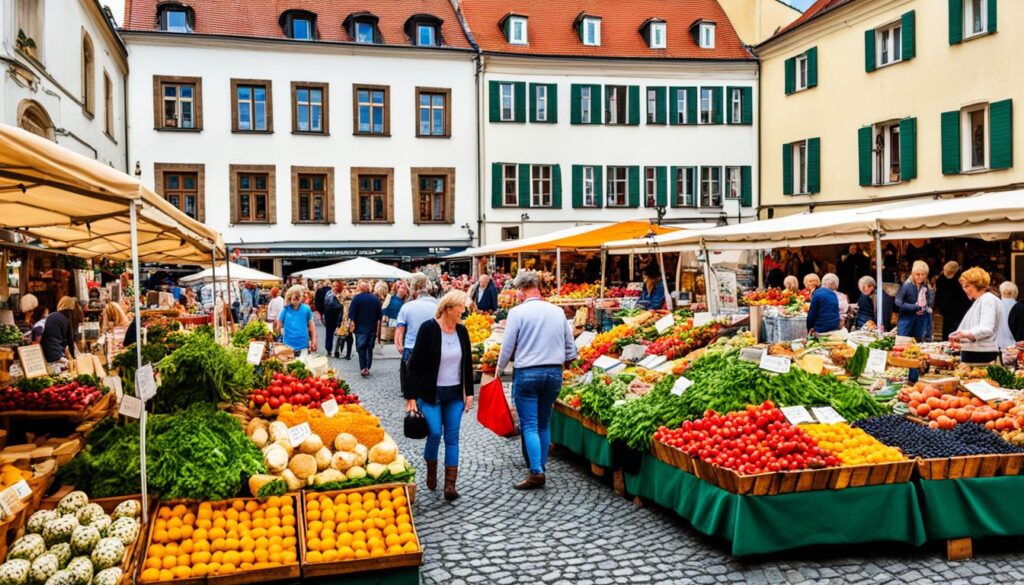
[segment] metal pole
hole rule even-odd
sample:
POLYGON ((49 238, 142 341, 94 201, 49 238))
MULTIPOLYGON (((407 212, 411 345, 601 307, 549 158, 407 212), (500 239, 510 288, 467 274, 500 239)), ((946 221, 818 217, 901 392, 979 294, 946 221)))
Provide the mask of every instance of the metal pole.
POLYGON ((673 311, 673 304, 672 299, 669 293, 669 289, 664 265, 663 253, 659 250, 657 256, 664 288, 665 301, 669 311, 673 311))
POLYGON ((875 238, 876 256, 876 275, 877 279, 876 294, 876 323, 880 334, 884 334, 886 328, 883 322, 883 257, 881 239, 881 229, 876 220, 875 238))
POLYGON ((557 286, 560 291, 562 285, 561 264, 561 251, 559 247, 556 247, 556 278, 557 286))
POLYGON ((707 311, 713 314, 718 313, 713 308, 713 304, 717 307, 717 291, 713 285, 711 279, 711 265, 710 256, 706 246, 702 243, 701 249, 703 254, 704 268, 703 266, 705 282, 707 311), (716 301, 713 303, 713 298, 716 301))
POLYGON ((758 274, 758 282, 757 286, 759 290, 764 289, 764 250, 757 250, 758 274))
POLYGON ((523 269, 522 258, 522 252, 517 252, 517 267, 516 271, 517 273, 523 269))
MULTIPOLYGON (((227 306, 232 307, 232 290, 233 286, 230 275, 231 254, 226 244, 225 246, 226 274, 228 290, 227 291, 227 306)), ((227 322, 225 322, 225 335, 229 338, 229 327, 227 322)))
POLYGON ((600 263, 601 269, 599 298, 604 298, 605 288, 606 272, 607 250, 602 246, 601 253, 601 258, 600 263))
POLYGON ((211 257, 212 261, 211 268, 211 288, 213 324, 215 341, 219 343, 218 314, 222 309, 218 311, 217 302, 219 293, 216 287, 217 283, 216 278, 216 247, 211 248, 211 257))
POLYGON ((677 261, 675 281, 675 288, 676 292, 681 291, 681 280, 682 258, 682 250, 677 255, 677 261))
MULTIPOLYGON (((137 203, 133 200, 129 202, 131 255, 132 261, 133 280, 134 314, 137 341, 136 339, 137 372, 142 366, 142 346, 140 298, 140 282, 138 252, 137 211, 136 207, 137 203)), ((148 520, 148 490, 146 458, 146 425, 147 413, 144 403, 140 413, 140 470, 142 509, 142 520, 144 525, 148 520)), ((137 378, 134 386, 138 394, 137 378)))

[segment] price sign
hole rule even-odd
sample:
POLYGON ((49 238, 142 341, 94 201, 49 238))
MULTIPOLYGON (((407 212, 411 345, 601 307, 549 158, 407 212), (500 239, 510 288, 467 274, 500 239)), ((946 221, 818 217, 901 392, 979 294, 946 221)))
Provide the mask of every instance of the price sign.
POLYGON ((978 398, 986 402, 994 400, 1011 400, 1010 395, 1004 390, 995 387, 984 381, 980 381, 963 385, 978 398))
POLYGON ((822 424, 833 424, 846 422, 846 420, 836 411, 830 406, 826 406, 822 407, 813 407, 811 409, 815 419, 822 424))
POLYGON ((620 360, 627 362, 636 362, 643 358, 646 355, 647 347, 639 344, 630 344, 624 348, 620 360))
POLYGON ((648 369, 655 369, 663 364, 668 360, 663 356, 656 355, 648 356, 636 364, 638 367, 642 367, 648 369))
POLYGON ((311 429, 307 421, 290 428, 288 428, 288 436, 292 447, 298 447, 311 433, 311 429))
POLYGON ((17 348, 19 358, 24 374, 26 378, 34 378, 48 375, 46 364, 41 345, 28 345, 17 348))
POLYGON ((589 371, 583 376, 582 381, 583 384, 589 384, 592 382, 593 378, 593 370, 589 371))
POLYGON ((608 371, 621 364, 621 360, 604 355, 602 355, 593 362, 593 367, 608 371))
POLYGON ((663 333, 667 330, 671 328, 675 325, 675 321, 674 316, 670 313, 656 321, 654 325, 656 330, 659 335, 663 333))
POLYGON ((789 357, 783 356, 771 356, 766 352, 760 357, 759 367, 764 370, 776 373, 784 374, 790 371, 792 361, 789 357))
POLYGON ((93 360, 93 355, 90 353, 78 353, 75 358, 76 366, 79 375, 95 375, 95 370, 93 360))
POLYGON ((578 350, 590 345, 596 337, 596 333, 592 331, 583 331, 575 340, 575 345, 578 350))
POLYGON ((698 312, 693 314, 693 327, 698 327, 706 324, 710 322, 713 318, 711 312, 698 312))
POLYGON ((864 372, 865 374, 883 374, 886 368, 888 351, 878 349, 869 349, 869 355, 864 372))
POLYGON ((136 376, 136 385, 137 393, 143 402, 146 402, 155 396, 157 391, 153 368, 152 364, 147 364, 138 369, 136 376))
POLYGON ((32 494, 32 490, 25 480, 21 480, 12 486, 0 492, 0 508, 2 508, 6 516, 11 516, 16 512, 21 501, 28 497, 32 494))
POLYGON ((791 424, 796 425, 804 423, 813 423, 815 420, 805 406, 791 406, 780 408, 785 417, 791 424))
POLYGON ((128 417, 136 419, 140 419, 143 406, 143 402, 138 398, 131 396, 122 396, 119 408, 119 414, 128 417))
POLYGON ((254 341, 250 343, 247 356, 247 362, 252 365, 257 366, 261 363, 266 346, 266 342, 260 341, 254 341))
POLYGON ((16 493, 20 499, 24 499, 30 497, 32 494, 32 489, 29 485, 26 480, 20 480, 11 487, 16 493))
POLYGON ((336 399, 332 398, 328 400, 321 403, 321 407, 326 417, 331 418, 337 413, 339 409, 336 399))
POLYGON ((676 381, 671 389, 671 393, 676 396, 680 396, 694 383, 684 376, 680 376, 676 381))
POLYGON ((116 399, 120 401, 124 393, 122 382, 119 376, 106 376, 103 380, 104 385, 114 391, 116 399))

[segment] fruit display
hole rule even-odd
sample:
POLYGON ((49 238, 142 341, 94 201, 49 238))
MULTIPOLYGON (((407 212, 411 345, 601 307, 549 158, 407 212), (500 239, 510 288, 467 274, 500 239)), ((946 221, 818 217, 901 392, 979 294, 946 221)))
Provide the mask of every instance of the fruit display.
POLYGON ((467 329, 469 334, 471 344, 481 343, 491 336, 491 328, 494 323, 494 317, 481 313, 473 313, 465 320, 464 325, 467 329))
POLYGON ((636 333, 635 329, 626 325, 619 325, 606 332, 598 334, 590 344, 579 350, 577 359, 573 364, 572 368, 576 373, 583 374, 590 370, 594 361, 602 355, 618 356, 620 351, 617 346, 622 340, 630 338, 636 333))
POLYGON ((546 299, 551 302, 555 302, 567 300, 582 300, 595 298, 599 295, 600 288, 598 284, 576 284, 568 283, 563 285, 550 296, 546 299))
POLYGON ((854 423, 855 427, 861 428, 884 444, 898 448, 907 456, 926 459, 976 455, 1024 453, 1024 449, 1006 442, 997 434, 976 423, 968 422, 959 424, 950 430, 934 428, 919 424, 897 415, 868 418, 854 423))
MULTIPOLYGON (((0 410, 59 411, 81 411, 98 401, 106 390, 95 378, 84 376, 73 380, 56 382, 41 389, 35 390, 25 384, 0 388, 0 410)), ((54 381, 48 378, 46 384, 54 381)))
MULTIPOLYGON (((422 550, 413 525, 410 503, 405 487, 394 486, 335 492, 305 494, 304 564, 330 563, 418 553, 422 550)), ((418 554, 412 564, 420 564, 418 554)))
POLYGON ((801 425, 800 428, 818 443, 819 448, 835 456, 843 466, 867 465, 889 462, 905 461, 906 459, 898 449, 884 445, 870 435, 862 429, 853 427, 845 423, 834 424, 813 424, 801 425))
POLYGON ((1013 401, 1004 401, 990 405, 965 390, 959 390, 954 394, 945 393, 930 385, 919 381, 912 386, 907 386, 900 390, 898 397, 900 401, 906 403, 911 414, 926 420, 931 428, 950 429, 968 421, 984 425, 988 429, 1002 432, 1024 428, 1024 407, 1016 405, 1013 401))
POLYGON ((491 345, 485 350, 480 360, 480 363, 483 371, 490 372, 494 371, 500 355, 501 349, 501 343, 491 345))
POLYGON ((745 293, 740 297, 740 304, 748 306, 769 306, 790 307, 797 311, 802 310, 803 305, 808 299, 803 293, 796 293, 787 289, 781 289, 769 288, 763 291, 752 290, 745 293))
POLYGON ((20 345, 25 341, 25 336, 17 326, 13 325, 0 325, 0 345, 20 345))
POLYGON ((722 324, 715 322, 708 323, 694 328, 692 319, 688 319, 682 324, 678 325, 667 334, 659 338, 650 345, 647 350, 647 355, 659 355, 671 360, 681 357, 710 343, 718 333, 722 324))
POLYGON ((23 480, 27 481, 33 478, 35 474, 29 470, 21 469, 9 463, 5 463, 0 468, 0 490, 6 489, 23 480))
POLYGON ((228 575, 293 566, 292 576, 298 576, 297 515, 294 498, 286 495, 269 497, 263 502, 253 499, 239 499, 191 504, 166 502, 158 508, 140 572, 140 582, 147 583, 228 575))
POLYGON ((605 290, 605 298, 632 298, 639 297, 641 293, 640 289, 631 289, 624 287, 610 287, 605 290))
POLYGON ((359 400, 357 396, 350 393, 349 385, 343 380, 337 378, 317 377, 312 376, 300 377, 292 374, 275 372, 271 377, 271 382, 264 388, 251 390, 249 401, 264 414, 269 414, 284 405, 307 406, 314 409, 320 408, 322 402, 334 398, 339 405, 358 404, 359 400))

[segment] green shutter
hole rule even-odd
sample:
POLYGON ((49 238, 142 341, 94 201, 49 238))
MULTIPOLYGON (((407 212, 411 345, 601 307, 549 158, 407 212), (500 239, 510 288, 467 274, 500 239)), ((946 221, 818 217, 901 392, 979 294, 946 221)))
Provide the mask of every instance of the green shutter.
POLYGON ((751 166, 741 166, 741 207, 752 207, 752 170, 751 166))
POLYGON ((583 208, 583 165, 572 165, 572 208, 583 208))
POLYGON ((864 32, 865 42, 865 72, 873 72, 876 67, 876 37, 874 29, 870 29, 864 32))
POLYGON ((792 144, 783 144, 782 149, 783 195, 793 195, 794 191, 793 178, 793 148, 792 144))
POLYGON ((669 169, 669 176, 668 178, 670 185, 668 190, 670 194, 669 206, 673 208, 679 207, 678 201, 679 197, 678 182, 675 180, 681 167, 675 166, 671 166, 669 169))
POLYGON ((627 101, 627 120, 629 125, 640 125, 640 87, 635 85, 629 85, 627 92, 628 96, 627 101))
POLYGON ((641 194, 640 166, 629 166, 627 177, 627 201, 629 207, 637 208, 640 204, 641 194))
POLYGON ((646 87, 647 91, 649 92, 653 91, 655 95, 655 107, 653 124, 666 124, 666 87, 646 87))
POLYGON ((900 121, 899 127, 900 133, 900 177, 902 181, 914 180, 917 176, 917 154, 916 150, 917 142, 917 129, 916 118, 907 118, 900 121))
POLYGON ((572 84, 570 91, 570 124, 582 124, 581 103, 581 84, 572 84))
POLYGON ((873 158, 872 154, 873 142, 873 130, 871 126, 863 127, 858 130, 858 152, 859 174, 859 184, 862 186, 869 186, 873 184, 872 178, 873 176, 872 162, 873 158))
POLYGON ((987 33, 993 33, 997 31, 997 19, 998 17, 997 0, 988 0, 987 13, 987 33))
POLYGON ((807 87, 810 88, 816 87, 818 83, 818 52, 817 47, 812 47, 806 52, 807 68, 807 87))
POLYGON ((658 206, 665 207, 667 206, 667 170, 665 166, 656 167, 656 203, 658 206))
POLYGON ((742 90, 742 106, 741 119, 740 123, 746 125, 751 125, 753 121, 753 112, 752 87, 744 87, 742 90))
POLYGON ((591 124, 595 125, 599 125, 603 124, 603 110, 602 85, 590 85, 591 89, 591 124))
POLYGON ((668 107, 668 117, 669 115, 668 123, 671 125, 678 125, 678 103, 677 99, 679 91, 685 91, 685 89, 681 87, 670 87, 668 91, 668 98, 669 102, 668 107))
POLYGON ((958 44, 962 42, 963 38, 963 0, 949 0, 948 40, 950 45, 958 44))
POLYGON ((957 174, 961 172, 961 136, 960 111, 942 112, 941 117, 942 174, 957 174))
POLYGON ((503 167, 502 163, 492 163, 492 208, 501 208, 503 205, 503 167))
POLYGON ((518 180, 519 202, 519 207, 524 208, 529 208, 531 203, 531 194, 530 190, 531 184, 531 165, 527 164, 518 164, 518 180))
POLYGON ((733 89, 740 89, 730 86, 726 86, 724 94, 725 114, 724 118, 727 125, 738 124, 740 120, 735 120, 733 117, 732 103, 733 89))
POLYGON ((594 166, 594 180, 595 202, 595 206, 599 208, 603 206, 604 183, 603 182, 603 166, 594 166))
POLYGON ((724 107, 723 96, 723 87, 712 87, 712 124, 723 124, 723 111, 724 107))
POLYGON ((911 10, 901 16, 901 37, 902 47, 901 56, 903 61, 914 59, 916 51, 915 32, 915 11, 911 10))
POLYGON ((557 209, 562 209, 562 186, 560 165, 556 164, 552 166, 552 208, 557 209))
POLYGON ((526 82, 516 82, 513 84, 514 88, 514 103, 515 101, 514 121, 520 123, 524 123, 526 120, 527 98, 526 93, 526 82))
POLYGON ((1012 120, 1012 99, 990 103, 990 169, 1004 169, 1013 167, 1012 120))
POLYGON ((557 123, 558 119, 558 88, 557 84, 547 84, 548 114, 548 123, 557 123))
POLYGON ((687 120, 687 125, 696 125, 698 122, 698 112, 697 87, 686 87, 687 96, 686 98, 687 112, 686 116, 687 120))
POLYGON ((785 93, 788 95, 795 93, 795 57, 792 57, 785 60, 784 66, 785 74, 785 93))
POLYGON ((812 138, 808 140, 807 151, 807 162, 808 176, 807 185, 809 193, 818 193, 821 191, 820 158, 820 138, 812 138))
POLYGON ((500 81, 489 81, 489 102, 490 122, 500 122, 500 81))

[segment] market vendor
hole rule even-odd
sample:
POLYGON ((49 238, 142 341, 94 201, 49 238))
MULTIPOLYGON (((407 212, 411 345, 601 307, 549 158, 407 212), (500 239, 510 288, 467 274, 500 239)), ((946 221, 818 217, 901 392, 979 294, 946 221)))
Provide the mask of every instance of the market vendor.
POLYGON ((640 303, 645 303, 646 308, 654 310, 665 308, 665 293, 664 284, 661 279, 659 269, 657 264, 652 262, 644 269, 643 282, 643 287, 639 299, 640 303))
POLYGON ((305 302, 306 287, 300 285, 295 285, 288 289, 285 295, 286 305, 282 310, 275 325, 275 334, 283 334, 282 340, 285 345, 297 352, 304 350, 316 351, 317 344, 316 333, 312 310, 305 302))
POLYGON ((800 291, 799 281, 796 276, 788 275, 783 281, 783 289, 791 292, 795 294, 799 293, 800 291))
POLYGON ((840 313, 839 298, 836 292, 839 282, 838 278, 833 274, 827 274, 822 282, 823 286, 815 288, 811 296, 810 305, 806 320, 807 329, 809 333, 823 334, 840 329, 840 313))
POLYGON ((870 276, 862 276, 858 282, 858 287, 861 294, 857 302, 858 309, 855 324, 856 328, 860 329, 865 326, 868 322, 875 322, 875 317, 874 294, 876 287, 876 281, 870 276))
POLYGON ((46 362, 56 362, 65 356, 66 349, 71 357, 75 356, 74 332, 77 327, 73 327, 77 320, 76 315, 81 310, 76 299, 70 296, 66 296, 61 298, 57 306, 57 311, 47 316, 40 342, 46 362))
POLYGON ((975 267, 964 271, 959 280, 964 292, 973 303, 966 313, 957 330, 949 336, 949 340, 960 344, 960 358, 963 363, 976 364, 992 362, 999 357, 999 346, 996 340, 1001 318, 1002 305, 999 298, 987 290, 991 281, 990 276, 985 270, 975 267))

